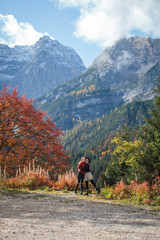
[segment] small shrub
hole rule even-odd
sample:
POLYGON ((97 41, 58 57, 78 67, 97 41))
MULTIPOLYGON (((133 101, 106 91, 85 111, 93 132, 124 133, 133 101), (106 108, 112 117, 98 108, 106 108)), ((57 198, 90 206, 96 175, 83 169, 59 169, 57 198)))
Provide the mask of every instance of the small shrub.
POLYGON ((149 205, 150 204, 150 200, 149 199, 145 199, 144 201, 143 199, 143 203, 149 205))
POLYGON ((68 171, 63 175, 59 175, 58 177, 58 181, 57 181, 53 183, 53 189, 56 190, 74 190, 75 186, 77 182, 77 178, 76 174, 72 171, 68 171))
POLYGON ((130 185, 126 185, 122 180, 119 182, 117 182, 115 186, 103 188, 101 191, 101 194, 105 196, 106 198, 115 199, 125 199, 129 198, 145 204, 150 204, 151 192, 148 182, 139 183, 135 181, 132 181, 130 185))
POLYGON ((119 182, 117 182, 115 188, 113 190, 113 194, 114 198, 122 199, 124 198, 128 198, 130 195, 130 189, 128 185, 125 185, 123 181, 122 180, 119 182))
POLYGON ((132 197, 136 199, 134 200, 138 200, 140 202, 144 200, 145 199, 149 199, 150 197, 151 192, 150 189, 148 182, 144 182, 140 184, 133 180, 132 182, 131 180, 131 183, 130 188, 132 197))
POLYGON ((101 195, 105 196, 107 199, 112 199, 113 197, 112 191, 113 193, 113 187, 107 187, 102 189, 101 190, 101 195))

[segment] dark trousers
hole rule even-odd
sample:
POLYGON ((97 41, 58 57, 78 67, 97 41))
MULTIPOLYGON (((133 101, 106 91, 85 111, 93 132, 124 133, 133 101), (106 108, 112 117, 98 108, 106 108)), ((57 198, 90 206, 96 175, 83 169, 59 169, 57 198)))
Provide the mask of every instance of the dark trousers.
MULTIPOLYGON (((92 183, 91 184, 96 188, 96 185, 93 179, 89 181, 92 183)), ((88 190, 88 181, 85 181, 85 186, 87 192, 88 190)))
POLYGON ((80 173, 79 172, 77 178, 78 176, 78 180, 77 184, 75 188, 75 192, 77 192, 77 190, 80 183, 80 190, 82 194, 83 192, 83 184, 84 178, 84 174, 80 173))

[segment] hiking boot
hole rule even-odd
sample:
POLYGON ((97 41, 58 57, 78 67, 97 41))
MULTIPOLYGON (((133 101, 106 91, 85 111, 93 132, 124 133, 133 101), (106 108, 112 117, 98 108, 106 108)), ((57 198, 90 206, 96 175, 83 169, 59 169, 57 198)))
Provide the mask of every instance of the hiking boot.
POLYGON ((88 197, 88 192, 87 192, 83 195, 87 195, 88 197))

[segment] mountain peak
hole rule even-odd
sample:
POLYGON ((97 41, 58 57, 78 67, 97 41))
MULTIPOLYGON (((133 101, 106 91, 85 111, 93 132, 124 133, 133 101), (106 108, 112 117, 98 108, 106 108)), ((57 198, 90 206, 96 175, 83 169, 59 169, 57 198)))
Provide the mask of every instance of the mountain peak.
POLYGON ((101 68, 103 64, 109 64, 113 65, 113 68, 116 68, 116 62, 120 60, 123 60, 122 57, 123 56, 133 60, 134 61, 128 61, 128 65, 133 64, 133 62, 137 62, 138 66, 140 62, 145 65, 149 64, 150 62, 154 63, 158 61, 159 61, 160 47, 160 39, 153 39, 149 37, 145 37, 133 36, 135 37, 128 38, 124 38, 118 41, 111 47, 106 48, 93 62, 91 66, 92 68, 96 66, 96 67, 101 68))
POLYGON ((44 36, 39 38, 39 40, 33 45, 37 48, 45 48, 50 46, 51 47, 56 46, 61 44, 57 41, 51 38, 50 36, 44 35, 44 36))
POLYGON ((43 43, 41 42, 45 43, 43 42, 50 43, 48 42, 52 43, 54 40, 55 42, 54 38, 51 37, 47 35, 43 35, 45 36, 40 37, 38 41, 35 43, 43 43))
POLYGON ((21 95, 25 94, 28 98, 36 98, 41 96, 47 93, 54 88, 77 76, 82 73, 86 69, 81 59, 74 49, 67 47, 55 40, 48 36, 42 36, 34 45, 28 46, 15 46, 14 48, 10 48, 6 45, 0 44, 0 88, 5 82, 9 86, 13 87, 18 85, 18 91, 21 95))

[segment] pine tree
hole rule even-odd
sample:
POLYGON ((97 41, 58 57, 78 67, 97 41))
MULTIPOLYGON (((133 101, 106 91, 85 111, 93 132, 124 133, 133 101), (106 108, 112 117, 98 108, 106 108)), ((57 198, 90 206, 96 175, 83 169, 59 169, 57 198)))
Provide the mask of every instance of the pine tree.
POLYGON ((155 94, 154 103, 154 108, 150 109, 150 113, 151 117, 145 119, 146 123, 145 125, 141 127, 141 137, 144 142, 144 144, 143 153, 140 162, 138 163, 144 166, 145 166, 145 171, 146 176, 145 177, 151 184, 157 176, 160 176, 160 79, 159 77, 156 85, 157 89, 154 89, 155 94))

